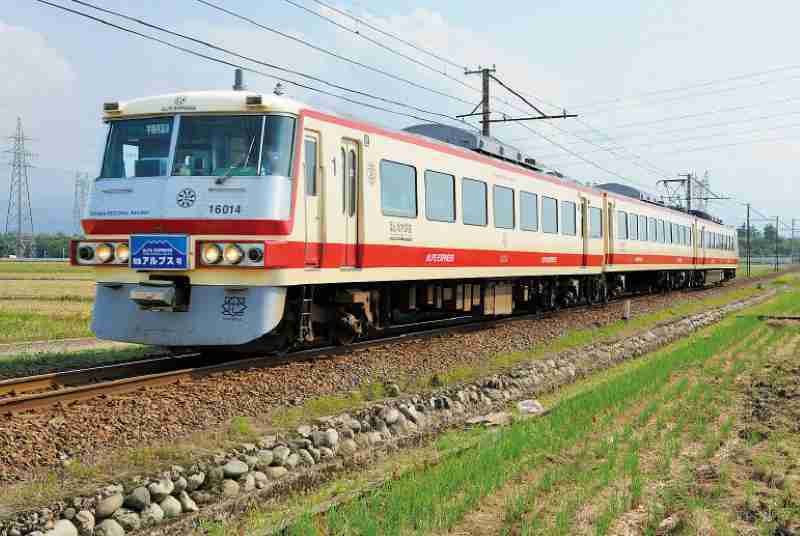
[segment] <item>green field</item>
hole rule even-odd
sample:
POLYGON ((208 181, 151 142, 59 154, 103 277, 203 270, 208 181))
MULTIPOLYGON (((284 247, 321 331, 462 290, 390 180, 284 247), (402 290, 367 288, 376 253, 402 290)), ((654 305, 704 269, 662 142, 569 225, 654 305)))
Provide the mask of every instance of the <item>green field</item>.
POLYGON ((416 534, 503 535, 640 534, 792 534, 800 528, 800 439, 795 431, 800 414, 800 371, 796 364, 800 354, 800 324, 761 321, 758 314, 793 315, 800 313, 800 292, 796 276, 780 278, 795 288, 764 305, 739 313, 714 326, 645 357, 621 365, 556 393, 543 403, 553 411, 538 420, 521 419, 501 430, 450 432, 431 447, 418 453, 417 460, 382 476, 385 482, 374 489, 356 475, 327 485, 326 492, 334 495, 354 487, 351 481, 369 490, 319 514, 310 509, 329 497, 319 493, 299 496, 288 504, 257 509, 233 523, 204 523, 197 534, 262 534, 290 512, 295 519, 283 533, 299 535, 416 534), (755 413, 752 408, 767 403, 768 411, 755 413))
POLYGON ((94 292, 93 270, 74 267, 65 262, 24 262, 2 261, 0 265, 0 344, 25 341, 36 341, 69 338, 92 337, 89 327, 94 292))

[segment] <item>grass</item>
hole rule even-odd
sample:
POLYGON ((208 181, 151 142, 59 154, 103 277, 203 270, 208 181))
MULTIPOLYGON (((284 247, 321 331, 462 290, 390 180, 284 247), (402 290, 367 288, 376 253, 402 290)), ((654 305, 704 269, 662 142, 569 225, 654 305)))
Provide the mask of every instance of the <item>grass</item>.
MULTIPOLYGON (((550 457, 561 461, 553 469, 569 475, 569 466, 563 464, 563 453, 585 444, 631 409, 642 406, 637 418, 615 433, 613 441, 602 443, 598 455, 606 460, 598 474, 577 487, 580 497, 593 497, 599 489, 606 490, 604 507, 596 518, 596 534, 605 534, 617 517, 640 502, 644 496, 645 479, 641 452, 657 443, 674 459, 681 442, 695 433, 708 445, 700 452, 709 451, 730 433, 731 424, 723 424, 718 435, 708 436, 711 424, 727 400, 718 393, 720 373, 726 378, 722 389, 728 389, 742 369, 720 362, 720 355, 750 356, 752 348, 743 340, 764 326, 756 317, 748 314, 726 320, 718 326, 692 336, 625 367, 625 373, 610 374, 561 399, 550 414, 538 420, 518 422, 496 433, 485 433, 478 438, 480 448, 468 450, 431 468, 419 470, 391 481, 362 499, 339 507, 320 517, 306 516, 291 527, 290 534, 384 534, 424 533, 450 530, 487 498, 517 477, 535 469, 550 457), (659 422, 685 420, 672 438, 654 433, 645 439, 636 435, 637 423, 659 422), (686 405, 668 389, 669 385, 687 385, 672 382, 688 374, 703 376, 686 398, 686 405), (672 413, 663 413, 663 406, 675 406, 672 413), (624 482, 624 486, 608 488, 607 484, 624 482), (743 345, 738 352, 731 351, 738 343, 743 345)), ((567 500, 552 512, 552 523, 541 533, 569 535, 578 503, 569 502, 570 493, 560 493, 567 500)), ((789 310, 798 307, 798 294, 792 292, 759 309, 772 312, 789 310)), ((775 346, 777 338, 755 337, 753 344, 762 349, 775 346)), ((558 479, 552 474, 539 480, 541 488, 552 489, 558 479)))
MULTIPOLYGON (((591 390, 562 401, 546 418, 519 423, 485 438, 481 448, 469 451, 428 471, 421 471, 391 483, 363 500, 332 511, 319 520, 324 532, 336 534, 396 534, 411 530, 422 531, 449 529, 485 497, 522 470, 528 468, 527 460, 540 459, 534 454, 557 453, 591 434, 596 417, 620 411, 644 395, 651 393, 675 372, 708 358, 725 348, 735 336, 756 328, 757 320, 750 318, 735 320, 711 332, 708 337, 695 336, 666 351, 658 353, 639 368, 624 376, 613 378, 591 390)), ((296 534, 314 533, 315 526, 303 526, 302 522, 293 529, 296 534)))
POLYGON ((93 271, 71 266, 62 262, 24 262, 2 261, 0 267, 0 344, 58 339, 92 337, 89 326, 94 295, 93 271))
POLYGON ((107 349, 95 349, 78 351, 66 353, 29 353, 0 356, 0 378, 9 377, 15 377, 41 374, 53 371, 102 365, 133 360, 144 357, 153 351, 151 347, 134 347, 111 350, 107 349))

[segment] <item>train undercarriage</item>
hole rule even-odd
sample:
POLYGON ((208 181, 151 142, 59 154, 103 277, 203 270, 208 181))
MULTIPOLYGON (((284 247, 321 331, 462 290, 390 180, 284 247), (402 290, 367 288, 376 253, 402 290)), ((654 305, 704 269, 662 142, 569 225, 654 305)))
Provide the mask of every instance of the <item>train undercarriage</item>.
POLYGON ((522 314, 534 314, 580 305, 602 304, 621 297, 718 285, 735 277, 735 270, 718 270, 648 271, 579 276, 553 276, 488 280, 484 279, 466 280, 411 281, 354 285, 325 285, 294 287, 289 289, 283 319, 274 331, 242 348, 277 351, 324 345, 343 345, 384 335, 417 329, 436 323, 468 321, 522 314))

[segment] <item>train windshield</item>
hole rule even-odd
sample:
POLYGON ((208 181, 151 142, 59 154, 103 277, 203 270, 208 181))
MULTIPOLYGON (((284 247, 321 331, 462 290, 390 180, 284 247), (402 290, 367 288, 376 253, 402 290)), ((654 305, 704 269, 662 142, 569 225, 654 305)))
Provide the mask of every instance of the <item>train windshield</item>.
POLYGON ((154 177, 167 175, 172 130, 174 121, 172 117, 161 117, 162 118, 124 120, 112 122, 107 140, 100 178, 154 177))
POLYGON ((198 176, 241 176, 274 175, 289 176, 291 168, 294 125, 294 118, 282 116, 251 116, 182 116, 180 124, 172 174, 198 176))
POLYGON ((170 149, 176 120, 172 117, 120 120, 111 123, 105 150, 100 178, 120 178, 153 177, 169 175, 192 176, 257 176, 276 175, 289 177, 292 165, 295 119, 291 117, 250 115, 232 116, 184 116, 180 118, 174 157, 170 168, 170 149))

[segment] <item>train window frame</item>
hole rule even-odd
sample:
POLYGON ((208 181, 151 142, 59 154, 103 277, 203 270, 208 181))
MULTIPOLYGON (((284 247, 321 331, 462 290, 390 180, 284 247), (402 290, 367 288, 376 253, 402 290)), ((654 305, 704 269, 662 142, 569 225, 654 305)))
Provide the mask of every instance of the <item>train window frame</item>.
POLYGON ((657 219, 653 217, 648 217, 648 236, 651 242, 656 243, 658 240, 657 219))
POLYGON ((418 174, 416 166, 388 159, 381 159, 379 166, 381 197, 381 211, 384 216, 393 217, 399 217, 411 219, 417 219, 419 211, 418 208, 419 203, 418 196, 418 174), (388 165, 409 169, 413 172, 412 179, 413 179, 410 191, 413 192, 413 213, 399 209, 389 208, 387 211, 385 194, 392 193, 386 191, 384 188, 386 181, 385 165, 388 165))
POLYGON ((559 203, 557 198, 542 195, 541 214, 541 228, 543 233, 550 234, 558 234, 560 225, 559 220, 559 203), (552 218, 548 217, 546 219, 546 210, 548 210, 552 208, 552 218))
POLYGON ((617 215, 616 219, 617 225, 616 239, 621 240, 628 240, 629 233, 628 232, 628 213, 625 211, 617 210, 617 215))
POLYGON ((601 208, 597 207, 589 207, 589 239, 599 239, 603 238, 603 213, 601 208), (599 225, 594 225, 596 221, 599 225))
POLYGON ((355 216, 358 198, 358 181, 359 159, 359 154, 355 149, 351 148, 348 154, 348 163, 352 165, 346 167, 347 180, 350 182, 349 194, 349 208, 348 215, 351 217, 355 216))
POLYGON ((578 236, 577 213, 577 202, 566 200, 560 200, 560 212, 561 234, 565 236, 578 236), (570 223, 569 219, 569 211, 572 211, 571 232, 566 224, 570 223))
POLYGON ((516 226, 516 202, 514 189, 510 187, 495 184, 493 187, 492 203, 493 209, 493 222, 495 228, 513 230, 516 226), (510 225, 498 223, 498 214, 503 211, 498 211, 498 192, 502 192, 503 195, 510 194, 511 206, 511 220, 510 225))
POLYGON ((639 241, 638 219, 638 215, 633 213, 628 213, 628 228, 629 240, 639 241))
POLYGON ((316 137, 311 135, 305 135, 303 144, 304 156, 304 171, 305 193, 310 196, 317 196, 318 192, 319 144, 316 137), (309 144, 313 144, 313 163, 309 169, 309 144), (308 177, 310 169, 313 176, 308 177))
POLYGON ((461 186, 461 194, 462 204, 461 208, 462 218, 462 223, 468 225, 484 227, 488 226, 488 190, 487 183, 482 180, 466 177, 462 177, 461 186), (463 188, 465 184, 474 184, 472 183, 482 186, 482 190, 483 202, 481 207, 482 223, 478 223, 471 221, 467 221, 469 216, 471 219, 471 211, 467 209, 466 195, 467 189, 463 188))
POLYGON ((425 216, 428 221, 447 223, 454 223, 456 220, 456 194, 455 175, 438 171, 426 169, 424 173, 425 201, 425 216), (435 204, 431 202, 436 199, 429 196, 432 190, 430 186, 438 179, 449 179, 450 192, 449 193, 450 205, 449 210, 450 214, 446 217, 440 217, 439 215, 431 213, 431 209, 435 204))
POLYGON ((648 241, 648 232, 647 217, 643 215, 639 215, 638 224, 639 240, 644 241, 648 241))
POLYGON ((520 212, 520 229, 525 231, 534 232, 538 232, 539 228, 539 195, 533 192, 522 190, 520 190, 519 210, 520 212), (525 209, 530 207, 532 206, 533 210, 532 218, 527 218, 532 221, 526 221, 526 215, 530 216, 530 213, 525 209), (527 204, 526 202, 525 197, 529 198, 527 204), (530 203, 532 197, 532 205, 530 203))

